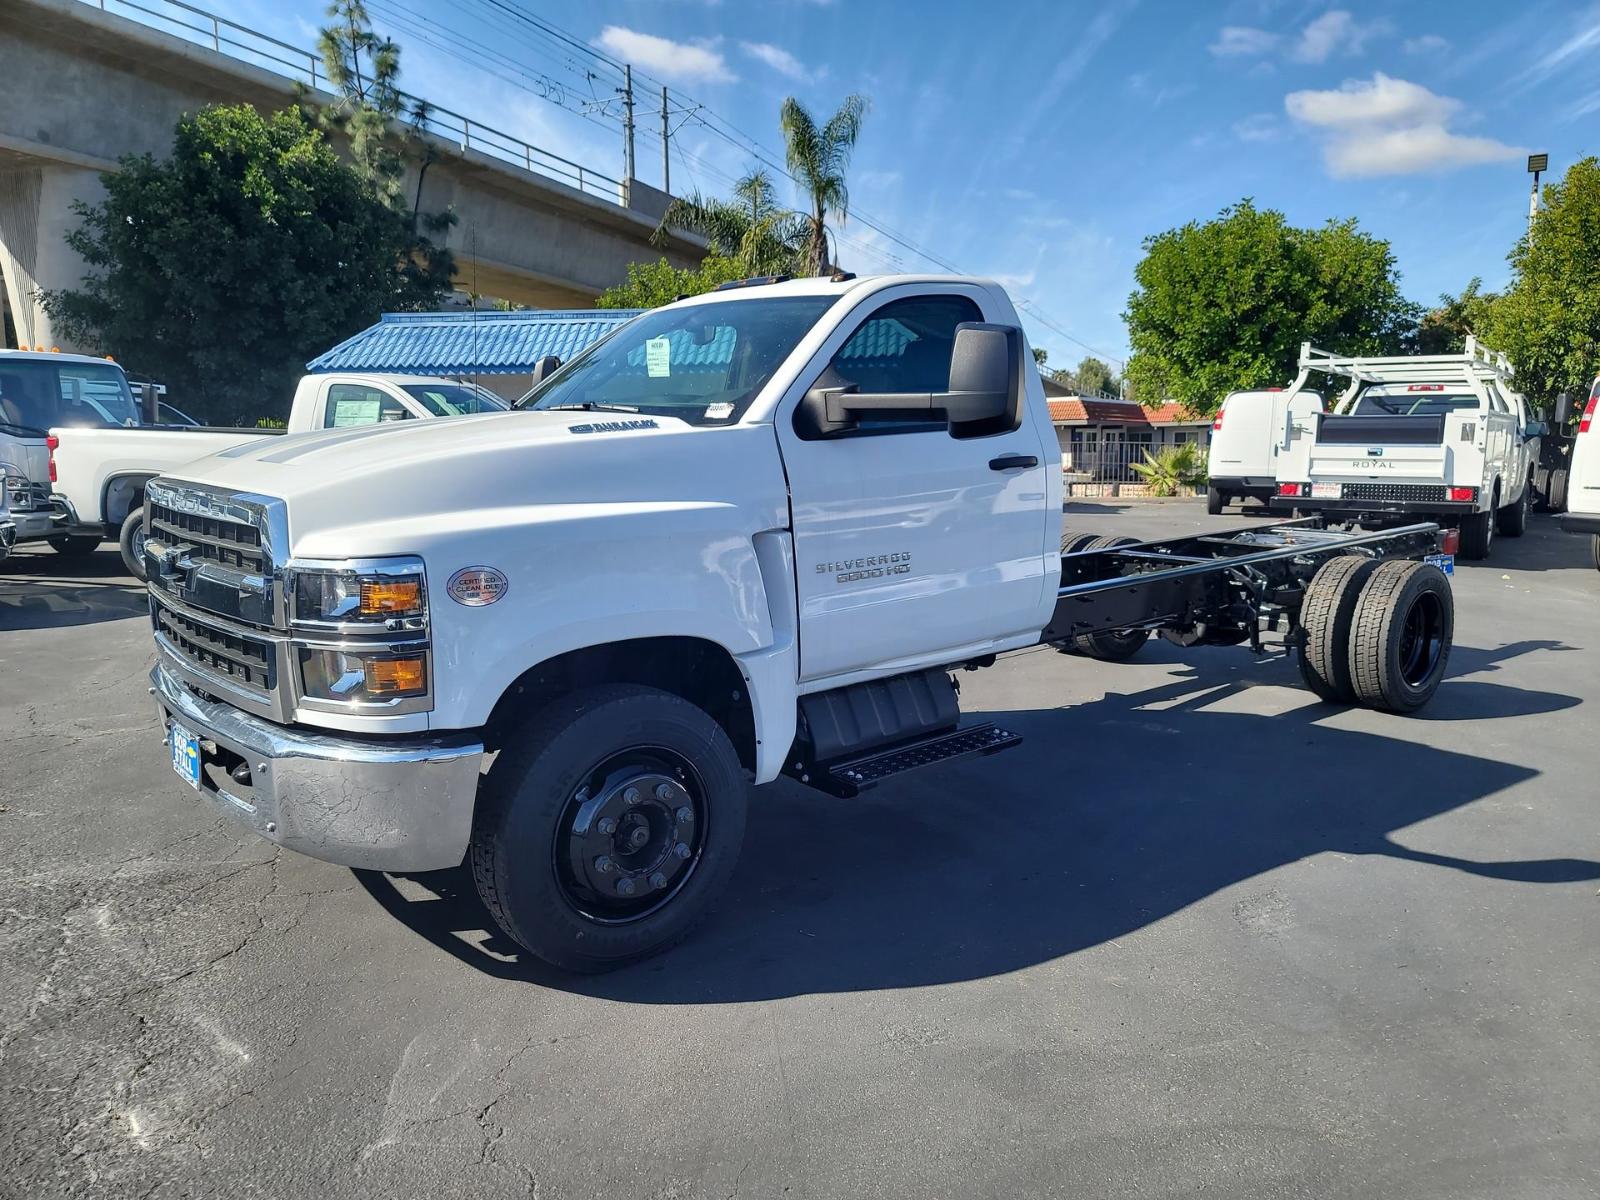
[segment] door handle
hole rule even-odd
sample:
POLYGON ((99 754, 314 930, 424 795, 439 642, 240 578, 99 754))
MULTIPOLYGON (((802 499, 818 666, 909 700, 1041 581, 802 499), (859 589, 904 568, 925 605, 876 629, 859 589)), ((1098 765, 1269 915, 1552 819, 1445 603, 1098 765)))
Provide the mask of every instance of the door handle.
POLYGON ((1038 457, 1031 455, 1011 454, 994 458, 989 461, 989 469, 997 471, 1031 468, 1038 466, 1038 457))

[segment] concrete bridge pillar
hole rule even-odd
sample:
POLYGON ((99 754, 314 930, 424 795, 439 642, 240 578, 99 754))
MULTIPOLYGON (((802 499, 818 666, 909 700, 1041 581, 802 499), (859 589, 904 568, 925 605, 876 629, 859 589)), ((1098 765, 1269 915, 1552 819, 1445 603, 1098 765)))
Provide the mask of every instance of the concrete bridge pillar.
POLYGON ((70 343, 55 328, 39 299, 39 291, 81 287, 86 268, 82 259, 66 244, 65 235, 80 223, 72 202, 97 203, 105 195, 97 171, 73 166, 42 163, 0 166, 0 272, 4 278, 5 298, 18 347, 59 347, 64 353, 86 349, 70 343))

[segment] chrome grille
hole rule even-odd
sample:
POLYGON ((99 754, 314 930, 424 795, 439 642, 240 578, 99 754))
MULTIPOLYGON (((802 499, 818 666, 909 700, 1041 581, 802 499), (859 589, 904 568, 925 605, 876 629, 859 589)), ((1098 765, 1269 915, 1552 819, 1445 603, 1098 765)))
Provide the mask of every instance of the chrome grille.
POLYGON ((1444 502, 1447 497, 1446 486, 1430 484, 1367 483, 1360 482, 1342 484, 1342 498, 1378 502, 1444 502))
POLYGON ((152 501, 148 506, 147 525, 150 535, 184 550, 191 559, 215 562, 233 569, 259 575, 268 573, 269 555, 263 543, 261 530, 252 524, 219 515, 184 511, 152 501))
POLYGON ((275 650, 270 642, 231 630, 170 607, 152 596, 152 621, 156 631, 183 660, 209 675, 218 676, 263 698, 270 695, 276 683, 275 650))

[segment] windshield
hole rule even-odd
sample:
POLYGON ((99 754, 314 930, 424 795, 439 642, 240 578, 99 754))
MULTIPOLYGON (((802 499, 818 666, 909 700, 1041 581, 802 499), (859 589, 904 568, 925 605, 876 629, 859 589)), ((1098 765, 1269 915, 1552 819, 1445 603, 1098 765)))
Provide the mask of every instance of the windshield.
POLYGON ((125 426, 141 424, 139 410, 120 368, 112 364, 0 358, 0 422, 41 429, 66 426, 125 426))
POLYGON ((504 411, 510 407, 509 402, 478 386, 470 383, 402 384, 404 390, 435 417, 442 417, 504 411))
POLYGON ((736 421, 803 336, 834 301, 832 296, 788 296, 746 299, 657 310, 643 314, 588 349, 517 403, 517 407, 536 409, 583 408, 679 418, 695 425, 720 425, 736 421))
POLYGON ((1391 390, 1383 388, 1369 388, 1359 399, 1352 412, 1357 415, 1436 415, 1457 410, 1476 410, 1479 405, 1478 397, 1470 393, 1455 393, 1431 390, 1391 390))

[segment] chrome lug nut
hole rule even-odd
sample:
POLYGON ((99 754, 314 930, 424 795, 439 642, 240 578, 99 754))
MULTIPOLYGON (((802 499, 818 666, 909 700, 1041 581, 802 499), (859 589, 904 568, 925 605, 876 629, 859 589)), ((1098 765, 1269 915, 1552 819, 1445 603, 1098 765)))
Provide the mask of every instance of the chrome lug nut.
POLYGON ((667 802, 673 797, 673 791, 672 786, 664 782, 657 785, 655 789, 655 797, 662 802, 667 802))
POLYGON ((626 896, 631 896, 637 888, 632 878, 625 877, 618 880, 616 887, 617 892, 621 895, 626 896))
POLYGON ((601 834, 610 835, 616 831, 617 823, 615 819, 607 817, 602 819, 598 824, 598 830, 601 834))
POLYGON ((685 843, 680 842, 675 845, 673 851, 674 855, 680 860, 688 858, 691 852, 690 847, 685 843))
POLYGON ((629 786, 625 791, 623 797, 625 803, 630 806, 638 804, 642 797, 638 788, 629 786))
POLYGON ((601 855, 595 859, 594 864, 596 871, 602 874, 610 872, 613 866, 613 862, 609 855, 601 855))
POLYGON ((650 877, 650 882, 653 887, 659 890, 664 888, 667 884, 667 877, 660 871, 653 873, 650 877))
POLYGON ((690 823, 693 819, 693 814, 692 809, 688 806, 682 806, 677 809, 675 813, 675 818, 677 823, 682 824, 690 823))

